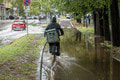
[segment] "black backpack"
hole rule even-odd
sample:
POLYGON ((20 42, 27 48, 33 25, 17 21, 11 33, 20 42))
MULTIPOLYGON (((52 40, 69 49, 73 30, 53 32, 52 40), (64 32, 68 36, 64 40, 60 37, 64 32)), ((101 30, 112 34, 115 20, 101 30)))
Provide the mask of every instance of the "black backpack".
POLYGON ((60 41, 59 36, 59 35, 56 29, 48 29, 50 30, 46 30, 45 32, 45 36, 47 39, 48 44, 49 43, 53 43, 58 42, 60 41))

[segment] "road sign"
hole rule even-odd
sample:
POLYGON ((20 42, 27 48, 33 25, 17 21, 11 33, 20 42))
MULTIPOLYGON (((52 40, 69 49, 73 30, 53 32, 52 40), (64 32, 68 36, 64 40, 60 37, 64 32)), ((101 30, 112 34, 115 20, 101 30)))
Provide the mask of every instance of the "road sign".
POLYGON ((27 6, 31 4, 31 0, 23 0, 24 7, 25 6, 27 6))
POLYGON ((30 12, 30 6, 27 6, 24 8, 25 12, 24 10, 25 13, 28 12, 26 13, 30 12))

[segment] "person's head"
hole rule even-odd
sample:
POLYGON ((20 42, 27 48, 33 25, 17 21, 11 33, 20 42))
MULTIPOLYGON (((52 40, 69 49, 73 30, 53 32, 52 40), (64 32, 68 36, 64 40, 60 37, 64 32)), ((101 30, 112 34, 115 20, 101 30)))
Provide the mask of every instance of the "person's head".
POLYGON ((56 17, 53 17, 52 20, 52 22, 56 22, 56 17))

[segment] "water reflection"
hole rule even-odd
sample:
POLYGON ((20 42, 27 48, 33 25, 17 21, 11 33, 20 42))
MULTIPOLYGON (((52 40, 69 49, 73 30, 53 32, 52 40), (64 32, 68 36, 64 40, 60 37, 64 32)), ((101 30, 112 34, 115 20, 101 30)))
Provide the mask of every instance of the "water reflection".
POLYGON ((68 80, 89 80, 87 79, 92 80, 120 80, 120 64, 119 62, 115 63, 116 59, 115 61, 113 60, 112 62, 112 58, 110 49, 107 48, 100 45, 104 40, 103 38, 99 37, 95 37, 95 44, 94 46, 89 43, 88 40, 83 40, 88 38, 87 37, 85 34, 84 38, 79 44, 75 42, 75 41, 71 43, 70 39, 67 39, 67 42, 63 44, 65 46, 61 46, 64 48, 62 48, 63 52, 66 52, 70 55, 68 56, 72 56, 76 58, 77 60, 78 61, 74 63, 77 64, 75 65, 72 65, 71 69, 72 71, 73 69, 72 74, 70 74, 68 73, 70 77, 70 79, 68 80), (77 65, 81 66, 80 67, 76 67, 76 66, 77 65), (112 74, 113 71, 113 76, 112 74), (117 77, 116 75, 117 73, 117 77), (70 45, 71 44, 73 45, 70 45), (84 71, 81 71, 82 70, 84 71))
MULTIPOLYGON (((61 56, 57 58, 57 62, 55 68, 51 71, 53 71, 52 79, 49 77, 47 80, 120 80, 120 63, 114 59, 112 58, 110 49, 106 47, 101 46, 100 43, 102 43, 104 39, 105 38, 99 37, 95 37, 95 44, 93 45, 92 46, 90 42, 89 44, 88 36, 86 35, 83 36, 82 35, 80 43, 79 41, 77 42, 75 38, 76 38, 72 32, 70 33, 72 34, 64 38, 61 43, 61 48, 62 54, 61 56), (72 35, 72 39, 71 37, 72 35)), ((47 65, 51 63, 46 63, 47 65)), ((47 61, 49 60, 45 60, 43 61, 47 61)), ((48 73, 50 73, 49 71, 48 73)), ((48 75, 50 76, 50 74, 48 75)), ((50 66, 49 67, 50 69, 50 66)))
POLYGON ((120 80, 120 61, 116 60, 116 58, 113 58, 113 80, 120 80))
POLYGON ((101 37, 95 37, 95 54, 94 61, 95 69, 97 77, 98 78, 100 79, 98 80, 110 80, 110 52, 107 48, 100 46, 100 43, 102 43, 104 39, 101 37))

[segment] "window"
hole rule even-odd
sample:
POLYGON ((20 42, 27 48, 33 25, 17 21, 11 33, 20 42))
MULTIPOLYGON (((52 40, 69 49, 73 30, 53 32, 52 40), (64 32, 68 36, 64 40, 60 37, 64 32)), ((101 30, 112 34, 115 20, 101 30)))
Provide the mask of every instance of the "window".
POLYGON ((14 24, 23 24, 25 22, 21 21, 15 21, 14 24))

